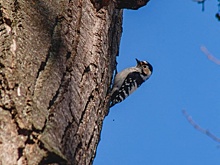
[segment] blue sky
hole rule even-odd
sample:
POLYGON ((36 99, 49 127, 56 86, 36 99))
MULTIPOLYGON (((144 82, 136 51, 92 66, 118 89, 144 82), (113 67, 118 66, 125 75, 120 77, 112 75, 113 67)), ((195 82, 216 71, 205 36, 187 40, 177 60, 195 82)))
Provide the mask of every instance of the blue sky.
POLYGON ((217 10, 217 0, 207 0, 204 13, 202 10, 202 6, 190 0, 173 0, 161 1, 151 0, 147 6, 136 11, 128 10, 124 10, 123 31, 117 67, 118 71, 136 64, 135 58, 148 61, 153 65, 154 69, 153 75, 136 91, 123 102, 110 109, 110 113, 105 119, 94 165, 135 165, 133 164, 143 165, 220 165, 220 144, 194 129, 187 121, 181 112, 184 108, 200 126, 210 131, 220 138, 220 76, 220 66, 209 60, 200 49, 200 45, 205 45, 208 49, 216 58, 220 59, 220 51, 219 47, 220 41, 220 24, 215 17, 217 10))

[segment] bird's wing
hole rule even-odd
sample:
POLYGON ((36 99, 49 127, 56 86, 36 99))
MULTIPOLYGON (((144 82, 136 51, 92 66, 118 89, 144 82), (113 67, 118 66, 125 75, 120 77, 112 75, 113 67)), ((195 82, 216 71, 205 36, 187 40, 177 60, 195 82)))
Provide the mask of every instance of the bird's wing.
POLYGON ((137 89, 144 81, 140 75, 140 73, 136 71, 129 73, 125 79, 122 80, 124 80, 120 87, 117 89, 113 91, 111 98, 111 104, 110 108, 111 107, 116 104, 122 101, 137 89))

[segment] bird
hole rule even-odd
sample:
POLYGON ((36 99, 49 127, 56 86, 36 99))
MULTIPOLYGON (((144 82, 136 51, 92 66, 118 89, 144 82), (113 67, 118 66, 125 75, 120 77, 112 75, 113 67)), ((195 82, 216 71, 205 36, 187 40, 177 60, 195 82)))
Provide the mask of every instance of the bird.
POLYGON ((141 61, 137 59, 136 58, 137 65, 134 67, 127 68, 116 74, 111 92, 110 93, 110 98, 111 96, 110 103, 110 108, 114 106, 114 105, 123 101, 139 87, 143 84, 142 83, 146 81, 151 76, 153 72, 153 68, 151 64, 149 62, 145 61, 141 61))

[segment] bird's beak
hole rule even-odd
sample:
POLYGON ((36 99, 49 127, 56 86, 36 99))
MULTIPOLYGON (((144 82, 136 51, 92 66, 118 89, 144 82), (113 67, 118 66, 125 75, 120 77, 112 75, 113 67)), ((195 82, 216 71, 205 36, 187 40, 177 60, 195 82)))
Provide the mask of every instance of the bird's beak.
POLYGON ((137 65, 141 64, 140 63, 140 62, 136 57, 137 65))

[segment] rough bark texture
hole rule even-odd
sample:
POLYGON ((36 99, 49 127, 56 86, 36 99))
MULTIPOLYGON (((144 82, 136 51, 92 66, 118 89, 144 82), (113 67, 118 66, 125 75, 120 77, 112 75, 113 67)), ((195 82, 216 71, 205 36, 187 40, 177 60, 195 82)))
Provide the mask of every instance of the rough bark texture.
POLYGON ((108 111, 107 99, 105 100, 115 65, 115 58, 118 53, 120 39, 121 35, 122 11, 115 8, 115 3, 109 2, 107 6, 100 5, 98 11, 89 0, 0 0, 0 164, 5 165, 23 164, 28 164, 32 165, 53 163, 58 164, 78 164, 83 165, 92 163, 99 138, 103 120, 108 111))

